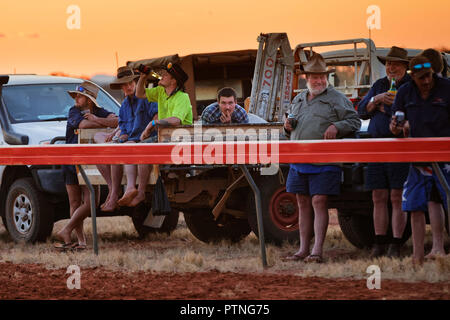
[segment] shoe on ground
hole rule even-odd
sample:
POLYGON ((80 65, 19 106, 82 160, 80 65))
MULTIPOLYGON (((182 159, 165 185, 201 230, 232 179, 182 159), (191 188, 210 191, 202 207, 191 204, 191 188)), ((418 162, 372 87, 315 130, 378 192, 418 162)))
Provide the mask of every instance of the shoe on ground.
POLYGON ((380 257, 384 255, 386 251, 386 246, 383 244, 379 244, 375 243, 372 248, 371 255, 370 253, 370 258, 376 258, 380 257))
POLYGON ((388 257, 393 258, 398 258, 400 257, 400 253, 401 245, 396 243, 391 243, 388 248, 387 255, 388 257))

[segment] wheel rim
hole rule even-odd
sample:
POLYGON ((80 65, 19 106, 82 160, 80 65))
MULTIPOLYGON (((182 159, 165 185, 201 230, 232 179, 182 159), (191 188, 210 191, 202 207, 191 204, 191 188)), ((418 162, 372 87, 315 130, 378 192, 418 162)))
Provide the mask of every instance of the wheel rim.
POLYGON ((31 228, 33 220, 32 221, 33 214, 31 202, 27 196, 22 193, 15 198, 13 208, 13 220, 16 228, 19 233, 24 234, 28 233, 31 228))
POLYGON ((297 202, 295 194, 287 193, 285 187, 283 187, 276 191, 273 195, 270 202, 270 215, 272 220, 277 227, 283 230, 288 231, 293 231, 298 230, 298 218, 299 214, 298 209, 297 202))

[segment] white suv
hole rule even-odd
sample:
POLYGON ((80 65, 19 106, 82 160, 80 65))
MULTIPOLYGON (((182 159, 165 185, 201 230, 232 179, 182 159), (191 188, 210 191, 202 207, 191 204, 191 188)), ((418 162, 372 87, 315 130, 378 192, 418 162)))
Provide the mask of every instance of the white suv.
MULTIPOLYGON (((0 75, 0 145, 38 145, 54 143, 64 143, 66 131, 66 122, 69 109, 74 105, 74 101, 66 91, 75 89, 76 85, 83 83, 82 79, 48 76, 26 75, 0 75)), ((28 242, 43 241, 51 234, 54 221, 69 217, 68 201, 61 166, 19 166, 0 166, 0 216, 10 235, 16 241, 24 241, 28 242)), ((99 104, 106 109, 118 114, 120 105, 107 92, 100 88, 97 100, 99 104)))

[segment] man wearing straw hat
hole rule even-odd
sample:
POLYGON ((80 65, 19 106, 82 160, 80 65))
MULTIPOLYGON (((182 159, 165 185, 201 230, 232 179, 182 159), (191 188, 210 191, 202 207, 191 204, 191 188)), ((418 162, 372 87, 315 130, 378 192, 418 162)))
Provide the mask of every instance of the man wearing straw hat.
MULTIPOLYGON (((125 98, 122 103, 119 114, 119 124, 120 134, 117 140, 120 143, 134 143, 139 141, 142 132, 148 123, 157 117, 157 103, 151 103, 146 99, 140 99, 135 96, 136 84, 136 80, 140 77, 130 68, 126 66, 118 68, 116 78, 110 85, 111 90, 122 90, 125 98)), ((117 206, 128 206, 137 193, 136 185, 137 169, 137 165, 125 165, 125 171, 127 178, 127 183, 126 190, 123 197, 119 199, 120 186, 123 173, 123 169, 122 165, 99 165, 97 166, 108 184, 109 193, 105 202, 100 209, 105 212, 111 212, 115 210, 117 206)), ((113 136, 109 135, 101 142, 107 142, 113 136)), ((148 176, 142 178, 148 180, 148 176)), ((95 138, 99 139, 98 134, 95 138)))
MULTIPOLYGON (((328 82, 328 74, 335 70, 327 70, 326 63, 320 54, 314 53, 303 69, 306 76, 307 90, 297 95, 292 102, 290 109, 290 117, 285 120, 284 128, 289 135, 291 140, 308 140, 337 139, 356 132, 361 127, 361 122, 349 99, 343 94, 334 89, 328 82)), ((322 263, 323 246, 328 225, 328 196, 340 194, 341 170, 339 164, 326 164, 291 164, 286 183, 287 192, 296 193, 299 210, 299 222, 300 248, 294 255, 284 258, 288 260, 322 263), (315 242, 310 253, 310 243, 314 233, 315 242)))
MULTIPOLYGON (((78 143, 78 136, 74 131, 79 128, 91 128, 116 127, 118 123, 118 119, 115 114, 104 109, 99 106, 96 100, 99 88, 91 82, 85 81, 76 87, 76 91, 68 91, 69 95, 75 100, 75 105, 69 111, 66 130, 66 144, 74 144, 78 143)), ((70 219, 63 229, 57 233, 57 237, 62 243, 55 244, 55 247, 61 250, 74 249, 83 249, 86 245, 86 240, 83 231, 83 221, 90 213, 90 199, 89 192, 86 186, 79 186, 75 166, 71 165, 67 165, 63 167, 65 183, 69 199, 70 211, 70 219), (71 232, 75 230, 78 241, 74 243, 71 242, 71 232)))
MULTIPOLYGON (((387 257, 399 257, 403 234, 407 221, 407 215, 401 210, 401 206, 403 185, 408 174, 409 163, 368 163, 365 182, 367 190, 372 191, 374 229, 375 233, 375 242, 372 248, 371 257, 375 258, 386 254, 386 245, 389 241, 387 252, 387 257), (389 220, 388 205, 389 199, 392 205, 392 240, 387 239, 389 220)), ((389 129, 389 125, 392 113, 391 108, 395 97, 395 93, 390 92, 391 82, 394 78, 396 90, 411 79, 407 72, 409 60, 405 49, 393 46, 385 57, 380 55, 378 59, 385 65, 386 76, 376 81, 358 106, 358 112, 361 118, 370 120, 368 130, 372 138, 390 138, 394 136, 389 129)))

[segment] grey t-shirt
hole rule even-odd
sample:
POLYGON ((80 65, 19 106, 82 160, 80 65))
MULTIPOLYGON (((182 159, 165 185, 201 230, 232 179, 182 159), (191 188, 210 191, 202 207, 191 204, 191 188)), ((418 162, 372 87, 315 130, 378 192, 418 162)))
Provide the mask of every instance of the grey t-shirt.
POLYGON ((290 113, 299 121, 296 127, 291 133, 290 140, 318 140, 322 139, 325 132, 330 125, 334 124, 338 130, 337 139, 359 130, 361 122, 356 111, 351 102, 345 95, 335 89, 330 85, 323 93, 309 101, 307 98, 308 91, 304 91, 295 97, 290 106, 290 113))

